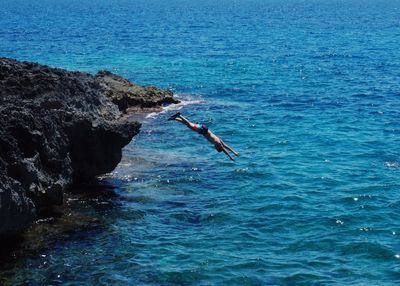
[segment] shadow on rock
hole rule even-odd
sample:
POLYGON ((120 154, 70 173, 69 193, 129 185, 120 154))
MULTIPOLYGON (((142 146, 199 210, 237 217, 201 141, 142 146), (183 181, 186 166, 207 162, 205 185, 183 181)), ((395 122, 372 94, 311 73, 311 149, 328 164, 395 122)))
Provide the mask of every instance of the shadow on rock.
POLYGON ((115 190, 118 186, 109 181, 94 180, 88 183, 77 185, 73 185, 69 192, 65 193, 65 201, 63 205, 59 206, 54 206, 41 213, 30 227, 23 232, 3 236, 0 240, 0 271, 1 271, 13 266, 18 260, 35 255, 52 247, 57 243, 73 238, 78 233, 83 234, 90 231, 97 230, 102 230, 105 226, 102 222, 102 217, 107 210, 113 209, 119 207, 119 197, 115 190))

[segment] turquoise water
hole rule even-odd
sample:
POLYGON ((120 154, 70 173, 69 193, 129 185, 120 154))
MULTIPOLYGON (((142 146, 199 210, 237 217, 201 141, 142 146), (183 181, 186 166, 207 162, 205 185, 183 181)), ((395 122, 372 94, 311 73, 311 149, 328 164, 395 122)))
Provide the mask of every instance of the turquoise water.
POLYGON ((146 120, 141 133, 125 148, 122 163, 105 180, 113 184, 120 197, 96 206, 96 214, 105 224, 100 230, 76 235, 74 239, 59 243, 53 249, 20 263, 11 279, 16 284, 39 285, 397 285, 400 281, 400 146, 400 1, 253 0, 211 1, 182 0, 44 1, 0 1, 0 55, 45 63, 55 66, 92 72, 108 69, 141 84, 153 84, 173 89, 185 103, 146 120), (177 109, 194 121, 202 122, 240 153, 241 157, 234 163, 215 151, 204 139, 177 123, 165 121, 177 109))

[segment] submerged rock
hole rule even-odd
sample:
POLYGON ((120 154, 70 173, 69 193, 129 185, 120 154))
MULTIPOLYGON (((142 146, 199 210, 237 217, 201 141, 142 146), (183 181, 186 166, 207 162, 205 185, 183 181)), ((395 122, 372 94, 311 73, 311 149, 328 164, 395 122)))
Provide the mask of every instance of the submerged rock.
POLYGON ((121 120, 122 113, 127 107, 137 106, 141 108, 158 106, 175 102, 171 92, 155 88, 146 88, 135 85, 120 77, 107 72, 100 72, 95 76, 81 72, 73 72, 29 62, 20 62, 12 59, 0 58, 0 235, 21 231, 35 219, 37 215, 53 206, 62 204, 64 193, 72 183, 84 182, 98 175, 112 171, 121 160, 121 149, 139 132, 140 123, 121 120))

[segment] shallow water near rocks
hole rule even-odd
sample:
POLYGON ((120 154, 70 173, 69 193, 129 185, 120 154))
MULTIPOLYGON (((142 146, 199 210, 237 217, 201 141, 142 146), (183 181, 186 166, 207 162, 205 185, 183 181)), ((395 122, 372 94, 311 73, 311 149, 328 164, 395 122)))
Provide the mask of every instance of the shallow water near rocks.
POLYGON ((114 184, 119 197, 92 214, 101 218, 105 228, 80 234, 35 257, 22 261, 7 273, 7 283, 33 285, 386 285, 396 285, 400 280, 400 182, 400 122, 400 66, 399 1, 332 1, 312 0, 264 1, 260 0, 210 1, 181 0, 119 1, 8 1, 0 0, 0 55, 44 63, 54 66, 91 72, 107 68, 140 84, 151 84, 173 89, 186 103, 145 119, 141 132, 124 150, 123 160, 116 170, 104 179, 114 184), (241 157, 234 163, 215 151, 204 139, 177 123, 165 119, 178 109, 194 121, 202 122, 240 153, 241 157))

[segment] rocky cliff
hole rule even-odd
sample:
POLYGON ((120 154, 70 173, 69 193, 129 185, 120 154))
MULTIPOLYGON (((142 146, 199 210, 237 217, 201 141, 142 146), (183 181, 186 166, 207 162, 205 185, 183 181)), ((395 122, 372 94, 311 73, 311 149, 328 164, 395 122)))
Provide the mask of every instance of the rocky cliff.
POLYGON ((156 107, 176 102, 171 92, 152 87, 142 87, 134 84, 123 78, 106 71, 100 72, 96 75, 79 72, 73 72, 29 62, 22 62, 0 57, 0 236, 20 231, 32 222, 38 214, 55 205, 63 203, 63 194, 71 184, 86 181, 98 175, 112 171, 121 160, 121 149, 139 132, 140 123, 123 120, 122 115, 131 107, 139 108, 156 107))

